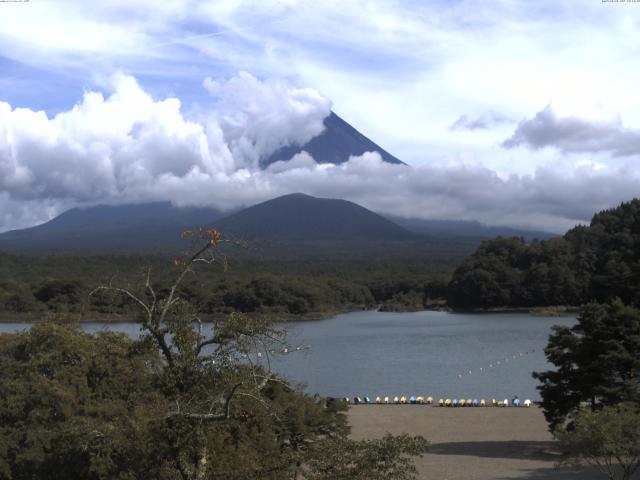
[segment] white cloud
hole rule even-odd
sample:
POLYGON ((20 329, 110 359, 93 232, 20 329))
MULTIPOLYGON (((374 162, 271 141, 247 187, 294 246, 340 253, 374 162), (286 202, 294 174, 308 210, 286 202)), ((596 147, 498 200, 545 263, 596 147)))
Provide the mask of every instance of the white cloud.
POLYGON ((267 172, 275 174, 281 173, 289 170, 300 169, 307 169, 307 170, 315 168, 316 163, 312 156, 305 151, 299 152, 301 153, 295 154, 290 160, 282 160, 271 163, 267 168, 267 172))
MULTIPOLYGON (((562 116, 578 115, 586 102, 600 101, 624 117, 630 128, 640 128, 639 94, 636 86, 640 81, 640 69, 635 68, 639 35, 637 10, 633 5, 607 4, 591 0, 518 2, 514 0, 437 2, 410 0, 367 0, 310 2, 302 0, 237 0, 154 2, 150 0, 97 2, 39 0, 23 4, 5 4, 0 19, 0 55, 48 71, 84 79, 75 86, 80 89, 117 68, 133 73, 143 84, 178 94, 185 102, 194 84, 183 80, 201 80, 206 74, 229 75, 245 69, 263 78, 291 78, 296 84, 312 86, 334 101, 337 113, 403 161, 414 164, 426 163, 472 149, 482 151, 486 164, 499 171, 531 173, 544 158, 516 162, 498 146, 505 137, 501 131, 450 132, 449 127, 460 115, 494 110, 514 119, 526 118, 550 102, 562 109, 562 116)), ((253 153, 241 139, 229 148, 244 152, 248 166, 253 153)))
POLYGON ((215 116, 225 133, 225 138, 234 157, 242 166, 255 169, 260 159, 266 157, 287 145, 302 145, 322 132, 324 128, 323 121, 331 112, 331 102, 317 91, 309 88, 294 88, 279 80, 259 80, 247 72, 240 72, 238 75, 221 84, 208 77, 204 82, 204 87, 215 97, 215 116))
POLYGON ((112 93, 86 92, 80 103, 50 119, 44 112, 12 108, 7 102, 0 105, 0 229, 28 226, 47 219, 69 207, 81 205, 169 200, 177 204, 214 205, 224 209, 247 205, 292 192, 348 199, 380 212, 424 218, 475 219, 490 223, 561 231, 580 221, 587 221, 595 211, 636 196, 640 173, 631 163, 614 167, 584 159, 552 161, 537 166, 531 174, 504 174, 488 167, 474 155, 461 154, 450 159, 412 167, 385 163, 377 153, 366 153, 340 165, 318 164, 304 151, 287 162, 276 162, 265 170, 258 169, 256 159, 288 143, 302 143, 320 133, 331 103, 315 90, 295 88, 280 80, 261 81, 245 73, 218 83, 210 78, 204 82, 212 95, 210 110, 187 119, 177 98, 153 99, 132 76, 117 74, 111 79, 112 93))

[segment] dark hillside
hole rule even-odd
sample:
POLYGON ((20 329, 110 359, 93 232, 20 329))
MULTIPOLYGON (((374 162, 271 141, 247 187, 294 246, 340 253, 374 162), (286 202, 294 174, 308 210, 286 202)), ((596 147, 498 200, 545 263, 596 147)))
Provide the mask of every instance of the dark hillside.
POLYGON ((527 244, 519 238, 500 238, 484 242, 456 271, 449 287, 449 304, 459 308, 525 307, 556 305, 579 305, 593 300, 604 301, 618 296, 626 304, 640 305, 640 199, 634 199, 615 208, 596 213, 589 226, 579 226, 570 230, 563 237, 527 244))
POLYGON ((352 202, 336 199, 322 199, 298 193, 279 197, 248 208, 216 222, 215 226, 219 230, 226 233, 260 240, 315 241, 329 240, 334 241, 359 240, 363 241, 400 240, 414 240, 419 237, 385 218, 352 202))
POLYGON ((177 207, 168 202, 158 202, 135 205, 109 206, 104 205, 85 208, 75 208, 65 212, 48 222, 34 227, 7 232, 0 235, 0 250, 12 251, 69 252, 116 252, 120 251, 143 252, 168 252, 180 248, 184 243, 180 242, 179 233, 186 228, 202 225, 210 224, 222 216, 221 212, 211 208, 188 207, 184 208, 177 207))
POLYGON ((508 237, 522 237, 527 241, 549 239, 560 235, 548 232, 533 230, 526 230, 507 227, 495 226, 489 226, 477 221, 465 220, 452 220, 408 218, 386 215, 387 218, 406 229, 415 233, 432 236, 453 238, 463 238, 470 237, 480 239, 492 239, 499 236, 508 237))

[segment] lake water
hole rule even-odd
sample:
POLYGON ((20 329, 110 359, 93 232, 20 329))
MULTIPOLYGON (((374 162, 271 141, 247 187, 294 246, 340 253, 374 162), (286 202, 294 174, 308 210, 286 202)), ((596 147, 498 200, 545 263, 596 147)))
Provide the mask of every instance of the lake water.
MULTIPOLYGON (((276 356, 273 368, 295 383, 305 383, 307 391, 328 396, 361 396, 430 395, 436 398, 512 398, 515 394, 522 398, 539 399, 535 381, 531 376, 532 371, 549 369, 543 353, 552 324, 573 325, 576 316, 560 317, 538 317, 517 313, 481 314, 458 314, 428 311, 412 313, 367 312, 346 313, 326 320, 290 323, 285 324, 289 342, 295 345, 310 345, 309 349, 276 356)), ((90 332, 108 329, 122 331, 135 338, 140 333, 139 325, 134 323, 106 324, 98 322, 83 324, 83 329, 90 332)), ((21 330, 29 326, 23 323, 0 324, 0 332, 21 330)))

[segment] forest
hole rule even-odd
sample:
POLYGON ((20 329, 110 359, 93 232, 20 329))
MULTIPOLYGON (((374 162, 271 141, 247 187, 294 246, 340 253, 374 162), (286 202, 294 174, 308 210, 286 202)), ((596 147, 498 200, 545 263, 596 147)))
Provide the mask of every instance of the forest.
POLYGON ((210 229, 211 240, 176 263, 173 280, 161 287, 151 280, 151 272, 143 279, 141 289, 134 285, 103 286, 99 289, 130 300, 136 305, 143 335, 135 341, 122 333, 102 332, 90 336, 63 316, 36 323, 30 329, 0 336, 0 479, 121 480, 144 479, 178 480, 235 479, 345 480, 394 478, 405 480, 417 478, 413 457, 424 455, 429 446, 425 438, 402 435, 359 441, 350 439, 343 401, 307 395, 270 370, 269 353, 286 346, 285 331, 263 318, 252 318, 237 312, 215 320, 211 332, 206 334, 197 305, 183 295, 181 284, 201 261, 210 266, 219 233, 210 229))
MULTIPOLYGON (((476 251, 460 263, 450 259, 417 260, 403 257, 362 260, 264 260, 230 256, 223 262, 187 278, 181 286, 181 294, 195 304, 206 317, 237 311, 252 314, 272 314, 281 320, 321 318, 345 311, 378 308, 389 311, 407 311, 446 307, 458 310, 505 308, 530 308, 550 306, 577 306, 593 301, 602 301, 615 297, 630 305, 640 305, 640 207, 640 200, 634 199, 615 208, 597 213, 588 226, 576 226, 563 236, 546 240, 526 242, 523 238, 515 237, 484 241, 476 251)), ((50 314, 71 315, 80 320, 123 320, 131 318, 132 306, 127 300, 88 295, 98 285, 139 282, 151 270, 158 288, 173 276, 177 267, 170 257, 159 255, 46 255, 0 253, 0 311, 4 320, 40 318, 50 314)))
MULTIPOLYGON (((227 314, 233 311, 277 315, 278 319, 304 319, 319 318, 345 311, 376 308, 387 310, 422 310, 445 296, 447 283, 455 267, 455 263, 432 261, 383 261, 375 262, 353 261, 302 261, 288 262, 235 260, 231 256, 227 264, 198 269, 198 274, 188 277, 181 286, 182 294, 196 305, 203 315, 227 314)), ((136 283, 144 277, 150 268, 158 288, 174 275, 178 267, 166 256, 136 256, 116 255, 94 256, 48 256, 0 254, 0 311, 5 319, 37 318, 51 314, 70 314, 81 320, 101 319, 115 321, 129 318, 133 307, 127 300, 90 296, 90 292, 101 284, 136 283)))
POLYGON ((640 305, 640 215, 640 200, 634 199, 615 208, 596 213, 588 226, 578 226, 570 230, 562 237, 528 243, 520 238, 500 238, 483 242, 476 252, 466 259, 456 270, 448 287, 447 295, 449 306, 459 309, 510 307, 535 307, 557 305, 577 306, 593 301, 603 301, 615 297, 630 305, 640 305))

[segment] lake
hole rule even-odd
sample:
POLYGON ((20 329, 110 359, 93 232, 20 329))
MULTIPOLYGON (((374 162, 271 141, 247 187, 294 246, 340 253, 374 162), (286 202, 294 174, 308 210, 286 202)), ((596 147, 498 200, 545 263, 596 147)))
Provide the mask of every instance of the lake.
MULTIPOLYGON (((571 325, 575 323, 575 316, 559 317, 536 317, 521 313, 466 314, 428 311, 405 313, 367 311, 344 314, 325 320, 288 323, 283 325, 288 331, 288 341, 295 345, 310 345, 309 349, 276 356, 273 368, 295 383, 305 382, 307 391, 328 396, 361 396, 430 395, 436 398, 512 398, 515 394, 522 398, 540 399, 531 371, 549 369, 543 352, 552 324, 571 325)), ((98 322, 82 324, 83 329, 90 332, 108 329, 122 331, 135 338, 140 333, 139 325, 134 323, 106 324, 98 322)), ((29 326, 24 323, 0 323, 0 332, 21 330, 29 326)))

